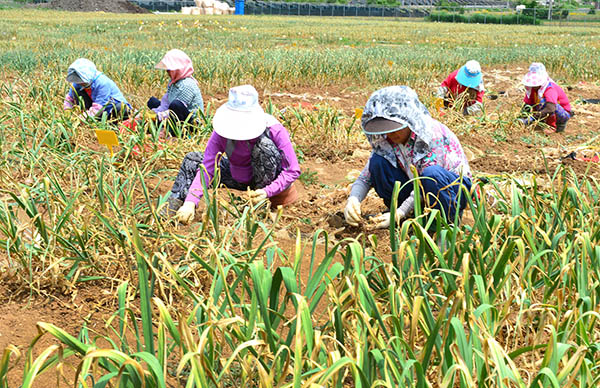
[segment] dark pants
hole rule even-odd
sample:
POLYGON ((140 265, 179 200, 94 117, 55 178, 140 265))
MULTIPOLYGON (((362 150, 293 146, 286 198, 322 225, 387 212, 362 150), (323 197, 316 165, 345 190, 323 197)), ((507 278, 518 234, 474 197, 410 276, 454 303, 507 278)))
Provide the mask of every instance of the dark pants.
MULTIPOLYGON (((125 105, 118 101, 111 100, 104 106, 103 110, 97 113, 97 117, 101 117, 105 112, 108 120, 123 119, 127 119, 129 116, 130 110, 128 105, 125 105)), ((92 99, 85 90, 77 91, 77 101, 83 101, 83 106, 86 110, 90 109, 93 103, 92 99)))
MULTIPOLYGON (((182 122, 186 120, 191 113, 184 103, 179 100, 175 100, 169 105, 168 109, 171 111, 172 117, 177 119, 182 122)), ((148 108, 153 109, 158 108, 162 102, 155 97, 151 97, 147 103, 148 108)))
MULTIPOLYGON (((238 190, 255 189, 264 188, 276 179, 282 171, 282 157, 281 153, 273 141, 266 136, 261 136, 257 141, 253 147, 251 161, 253 173, 253 179, 249 184, 236 181, 231 175, 230 166, 230 162, 226 156, 222 157, 219 164, 220 172, 220 183, 230 188, 238 190)), ((185 202, 190 187, 198 171, 203 160, 203 152, 190 152, 185 156, 172 188, 172 195, 185 202)))
MULTIPOLYGON (((449 221, 453 220, 455 216, 457 206, 458 194, 460 190, 459 179, 458 175, 439 166, 435 165, 427 167, 423 170, 420 176, 420 180, 424 193, 425 198, 430 207, 443 211, 449 221)), ((383 199, 386 206, 390 207, 395 182, 398 181, 403 185, 410 180, 407 175, 401 168, 396 168, 388 161, 380 155, 375 154, 370 158, 369 169, 373 186, 378 195, 383 199)), ((400 206, 410 195, 413 190, 412 182, 401 189, 398 198, 397 205, 400 206)), ((465 196, 466 194, 462 192, 459 210, 461 213, 467 203, 465 196)), ((469 192, 471 188, 471 181, 468 177, 463 177, 463 184, 469 192)))
MULTIPOLYGON (((185 104, 179 100, 175 100, 170 103, 168 108, 170 112, 169 117, 167 121, 167 127, 171 135, 176 135, 175 127, 178 122, 184 122, 187 120, 191 113, 185 104)), ((153 109, 160 107, 161 102, 156 97, 151 97, 147 103, 148 108, 153 109)))

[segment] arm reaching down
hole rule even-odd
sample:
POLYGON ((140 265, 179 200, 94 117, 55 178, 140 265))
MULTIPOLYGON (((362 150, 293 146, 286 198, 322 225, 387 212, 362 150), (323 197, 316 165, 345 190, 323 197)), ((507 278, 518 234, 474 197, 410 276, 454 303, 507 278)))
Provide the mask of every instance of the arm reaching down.
POLYGON ((169 106, 168 95, 166 92, 161 99, 159 107, 151 109, 157 114, 158 121, 162 121, 169 116, 169 112, 168 108, 169 106))
MULTIPOLYGON (((397 223, 403 219, 407 218, 410 213, 414 208, 414 190, 407 199, 397 208, 395 216, 397 223)), ((385 228, 389 227, 390 223, 390 212, 386 212, 372 219, 376 224, 375 228, 385 228)))

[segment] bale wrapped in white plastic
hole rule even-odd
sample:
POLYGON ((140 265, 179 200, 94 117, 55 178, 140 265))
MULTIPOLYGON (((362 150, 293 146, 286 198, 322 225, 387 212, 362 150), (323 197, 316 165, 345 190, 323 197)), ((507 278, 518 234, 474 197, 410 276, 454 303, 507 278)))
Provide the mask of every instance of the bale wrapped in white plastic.
POLYGON ((223 13, 227 12, 229 9, 229 5, 223 2, 219 1, 215 1, 215 3, 214 7, 223 13))
POLYGON ((213 8, 214 6, 214 0, 202 0, 202 7, 206 9, 207 8, 213 8))
POLYGON ((202 7, 203 1, 204 0, 194 0, 196 7, 202 7))
POLYGON ((182 7, 181 9, 181 13, 185 15, 189 15, 192 14, 192 8, 194 7, 182 7))
POLYGON ((212 8, 204 8, 204 11, 206 15, 213 15, 214 13, 214 8, 210 7, 212 8))

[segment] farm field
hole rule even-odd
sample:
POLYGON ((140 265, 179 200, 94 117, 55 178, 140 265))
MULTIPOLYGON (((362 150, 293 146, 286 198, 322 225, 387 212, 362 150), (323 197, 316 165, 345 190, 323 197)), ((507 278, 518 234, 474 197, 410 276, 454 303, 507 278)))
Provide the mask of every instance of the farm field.
MULTIPOLYGON (((86 14, 21 9, 0 11, 0 163, 0 301, 0 387, 59 386, 190 387, 311 387, 455 387, 595 387, 599 380, 600 202, 599 163, 600 106, 583 101, 600 97, 599 28, 441 24, 389 19, 86 14), (417 211, 416 217, 388 230, 376 230, 367 222, 355 228, 344 223, 343 210, 350 185, 371 154, 355 114, 374 90, 393 84, 411 85, 435 117, 457 133, 479 185, 459 226, 447 226, 435 211, 417 211), (229 87, 250 82, 258 89, 263 108, 278 118, 290 132, 303 173, 296 184, 301 198, 291 207, 273 211, 249 204, 242 193, 227 189, 209 190, 192 225, 176 225, 158 218, 184 154, 205 148, 215 109, 226 101, 229 87), (150 96, 162 96, 168 76, 153 67, 170 48, 181 48, 193 59, 207 114, 199 131, 156 147, 157 128, 121 137, 113 159, 93 133, 107 124, 85 122, 62 110, 66 70, 77 57, 87 57, 115 81, 133 106, 140 109, 150 96), (576 113, 563 134, 548 134, 516 124, 524 91, 519 82, 532 61, 544 62, 552 78, 565 88, 576 113), (487 93, 482 116, 466 117, 454 110, 435 111, 433 93, 444 78, 470 58, 481 62, 487 93)), ((370 194, 362 214, 376 214, 385 210, 382 201, 370 194)))

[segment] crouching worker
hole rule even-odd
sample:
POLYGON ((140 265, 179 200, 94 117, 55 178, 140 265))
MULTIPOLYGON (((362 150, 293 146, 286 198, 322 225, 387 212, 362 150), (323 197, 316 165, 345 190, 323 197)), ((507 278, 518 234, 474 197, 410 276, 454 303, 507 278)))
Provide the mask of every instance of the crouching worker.
POLYGON ((156 66, 157 69, 166 70, 170 78, 166 92, 159 101, 156 97, 152 97, 148 100, 147 105, 156 115, 156 120, 163 121, 168 120, 170 125, 170 131, 173 132, 173 124, 180 122, 194 123, 197 117, 197 110, 204 111, 202 95, 198 83, 192 76, 194 71, 191 59, 182 51, 177 49, 174 49, 167 52, 161 60, 156 66))
POLYGON ((131 111, 131 107, 119 89, 113 81, 105 75, 97 70, 95 65, 87 59, 79 58, 70 65, 68 69, 66 78, 72 85, 64 100, 63 108, 67 110, 71 109, 81 101, 84 112, 83 117, 101 117, 105 112, 109 120, 122 119, 126 119, 131 111))
POLYGON ((526 94, 524 98, 524 110, 529 112, 528 117, 519 120, 526 125, 532 124, 539 120, 543 121, 557 132, 564 132, 567 122, 572 116, 570 102, 563 89, 552 80, 547 73, 545 66, 541 63, 532 63, 529 68, 528 72, 525 76, 522 81, 526 89, 526 94))
MULTIPOLYGON (((419 174, 424 196, 431 207, 441 210, 449 222, 453 222, 457 209, 460 213, 466 205, 465 192, 461 194, 460 205, 457 199, 463 185, 469 192, 471 188, 471 174, 467 159, 458 139, 446 126, 432 118, 427 109, 419 100, 416 93, 408 86, 391 86, 379 90, 372 94, 364 109, 362 117, 362 127, 372 147, 371 157, 358 178, 352 186, 344 213, 347 222, 351 225, 357 225, 361 220, 361 211, 360 204, 372 186, 390 209, 394 185, 397 180, 402 186, 414 177, 410 166, 414 166, 419 174)), ((415 193, 412 182, 402 188, 398 196, 396 215, 398 221, 408 217, 413 210, 415 193)), ((389 211, 374 218, 377 228, 389 227, 390 215, 389 211)))
POLYGON ((462 102, 461 108, 464 115, 468 115, 478 113, 481 111, 485 89, 483 85, 483 80, 480 63, 474 60, 470 60, 465 65, 451 73, 442 83, 437 92, 437 97, 444 100, 444 106, 452 106, 458 102, 462 102))
POLYGON ((203 194, 202 174, 207 185, 211 184, 216 164, 220 169, 220 182, 230 188, 241 190, 250 190, 249 199, 254 203, 268 198, 273 205, 286 205, 296 200, 298 195, 292 183, 300 176, 300 168, 287 130, 272 116, 265 113, 259 104, 257 91, 249 84, 230 89, 228 101, 217 110, 213 119, 213 132, 208 141, 205 152, 191 152, 186 155, 173 185, 163 216, 175 214, 175 218, 182 223, 188 223, 193 219, 196 208, 203 194))

